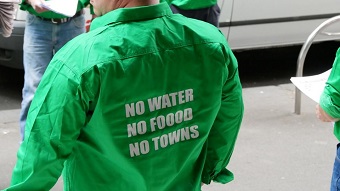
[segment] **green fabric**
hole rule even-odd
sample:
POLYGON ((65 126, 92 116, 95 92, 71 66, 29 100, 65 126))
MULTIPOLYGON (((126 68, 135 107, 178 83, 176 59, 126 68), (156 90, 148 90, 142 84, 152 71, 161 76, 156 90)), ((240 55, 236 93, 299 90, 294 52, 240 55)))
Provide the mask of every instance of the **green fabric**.
POLYGON ((172 4, 182 9, 186 10, 190 10, 203 8, 207 8, 217 4, 217 0, 161 0, 161 2, 167 2, 168 4, 172 4))
MULTIPOLYGON (((336 55, 335 61, 334 61, 330 75, 326 83, 326 85, 320 99, 320 106, 325 110, 327 114, 334 118, 340 118, 340 83, 339 85, 340 79, 340 49, 338 49, 336 55)), ((340 141, 340 121, 334 123, 334 134, 339 141, 340 141)))
MULTIPOLYGON (((65 18, 68 16, 63 15, 50 11, 45 12, 41 13, 37 13, 32 7, 31 5, 27 3, 27 0, 22 0, 22 3, 20 5, 20 9, 26 11, 27 11, 32 14, 38 16, 45 18, 65 18)), ((81 10, 82 9, 88 5, 90 1, 88 0, 79 0, 78 3, 77 11, 81 10)), ((47 1, 49 0, 45 0, 47 1)), ((67 6, 66 4, 65 6, 67 6)))
POLYGON ((213 180, 225 183, 233 179, 232 173, 225 169, 231 157, 243 114, 242 88, 239 80, 237 62, 224 37, 218 29, 209 24, 184 17, 178 14, 173 14, 166 3, 145 7, 117 9, 93 20, 90 31, 73 39, 54 56, 38 88, 30 109, 26 127, 25 138, 18 152, 18 160, 13 172, 11 187, 6 191, 25 190, 49 190, 57 180, 61 173, 65 162, 63 174, 65 190, 74 191, 114 190, 131 191, 200 191, 200 182, 209 183, 213 180))

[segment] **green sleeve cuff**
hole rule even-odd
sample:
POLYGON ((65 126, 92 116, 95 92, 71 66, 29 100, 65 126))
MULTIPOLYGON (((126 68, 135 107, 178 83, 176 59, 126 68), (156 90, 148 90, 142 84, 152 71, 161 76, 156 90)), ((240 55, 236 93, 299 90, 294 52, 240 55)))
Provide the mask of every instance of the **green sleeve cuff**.
POLYGON ((340 118, 340 109, 337 105, 333 103, 332 99, 329 95, 324 92, 321 96, 320 99, 320 103, 319 103, 322 109, 329 115, 334 118, 340 118))
POLYGON ((213 181, 218 183, 225 184, 231 182, 233 179, 234 181, 234 174, 230 171, 227 169, 222 169, 220 172, 215 175, 211 176, 203 176, 202 178, 202 182, 205 184, 210 184, 212 180, 213 181))
POLYGON ((223 169, 220 173, 219 172, 213 180, 215 182, 221 183, 224 184, 231 182, 233 179, 234 181, 234 174, 230 171, 226 169, 223 169))

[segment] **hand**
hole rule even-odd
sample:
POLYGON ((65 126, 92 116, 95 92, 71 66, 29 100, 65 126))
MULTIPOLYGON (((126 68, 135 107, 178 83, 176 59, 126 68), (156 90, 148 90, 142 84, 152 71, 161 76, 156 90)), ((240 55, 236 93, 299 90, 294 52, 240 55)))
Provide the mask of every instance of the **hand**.
POLYGON ((321 108, 319 104, 317 104, 316 107, 316 114, 317 118, 324 122, 334 122, 339 121, 339 118, 334 118, 329 115, 321 108))
POLYGON ((42 2, 43 4, 44 0, 27 0, 27 1, 37 13, 40 13, 48 11, 49 10, 43 7, 42 6, 42 2))

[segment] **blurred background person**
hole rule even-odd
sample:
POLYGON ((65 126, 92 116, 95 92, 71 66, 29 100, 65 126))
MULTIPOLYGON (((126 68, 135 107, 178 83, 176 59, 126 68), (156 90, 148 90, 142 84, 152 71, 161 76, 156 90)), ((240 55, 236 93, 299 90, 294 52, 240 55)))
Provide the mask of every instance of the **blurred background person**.
POLYGON ((162 0, 168 2, 173 13, 179 13, 187 17, 196 19, 204 21, 209 23, 217 27, 219 26, 219 23, 220 9, 217 3, 217 0, 162 0))
POLYGON ((42 6, 43 0, 23 0, 19 8, 28 12, 26 22, 24 36, 24 43, 23 50, 24 54, 23 58, 24 72, 24 84, 22 92, 22 99, 20 117, 20 128, 21 140, 25 139, 24 138, 27 114, 36 90, 45 71, 48 65, 55 53, 69 41, 80 34, 85 33, 85 21, 83 8, 89 4, 89 0, 79 0, 78 3, 77 10, 74 16, 69 17, 50 11, 42 6))

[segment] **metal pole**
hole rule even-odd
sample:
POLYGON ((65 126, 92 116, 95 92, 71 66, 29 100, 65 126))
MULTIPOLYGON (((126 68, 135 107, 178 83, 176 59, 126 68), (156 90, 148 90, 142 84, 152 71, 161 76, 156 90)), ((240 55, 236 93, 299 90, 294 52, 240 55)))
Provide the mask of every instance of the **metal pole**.
MULTIPOLYGON (((340 15, 338 16, 333 17, 329 19, 328 19, 318 26, 309 36, 306 41, 303 45, 302 49, 300 51, 297 64, 297 68, 296 77, 302 77, 303 73, 303 69, 306 56, 309 49, 316 35, 318 35, 321 30, 336 22, 340 20, 340 15)), ((295 88, 295 113, 297 114, 301 114, 301 91, 297 88, 295 88)), ((337 35, 340 33, 323 33, 321 34, 330 35, 337 35)))

